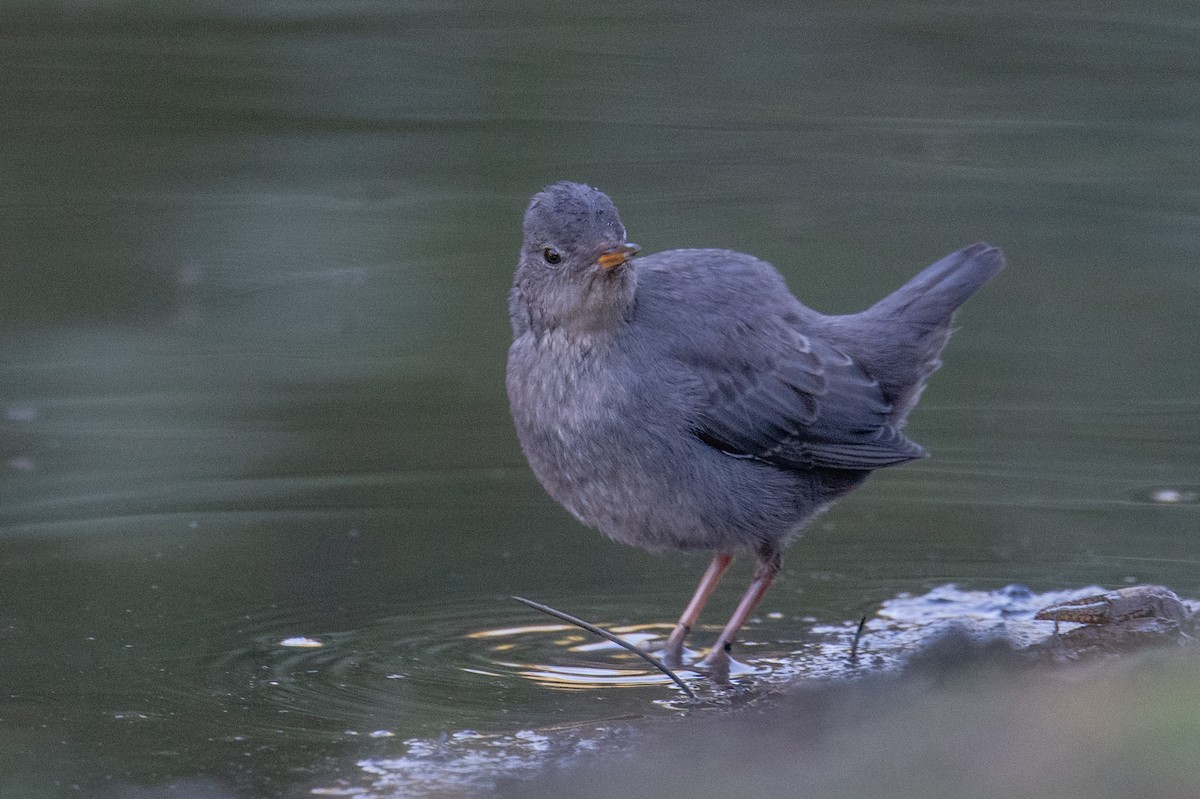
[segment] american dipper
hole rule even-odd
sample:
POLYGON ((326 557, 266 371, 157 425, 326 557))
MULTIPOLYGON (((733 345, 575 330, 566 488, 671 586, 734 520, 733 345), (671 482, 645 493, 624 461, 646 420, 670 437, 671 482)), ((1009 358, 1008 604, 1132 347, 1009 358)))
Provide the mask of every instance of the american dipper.
POLYGON ((752 256, 721 249, 680 249, 639 257, 609 196, 586 185, 560 181, 534 196, 524 217, 524 239, 509 302, 514 338, 508 354, 507 387, 515 426, 525 455, 545 490, 582 522, 619 541, 652 550, 712 550, 715 556, 667 642, 664 661, 681 666, 684 640, 735 552, 752 551, 758 559, 752 582, 700 668, 727 674, 731 642, 780 569, 782 550, 810 520, 877 469, 923 458, 927 453, 901 431, 929 376, 939 367, 954 311, 1005 265, 1000 249, 979 242, 944 258, 862 313, 828 317, 798 302, 774 267, 752 256))

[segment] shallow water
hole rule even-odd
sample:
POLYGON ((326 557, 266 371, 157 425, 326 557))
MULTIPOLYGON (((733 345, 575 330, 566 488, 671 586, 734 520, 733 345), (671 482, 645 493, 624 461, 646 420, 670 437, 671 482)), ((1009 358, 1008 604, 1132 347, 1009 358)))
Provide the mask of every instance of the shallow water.
MULTIPOLYGON (((829 313, 860 309, 942 254, 981 237, 1005 246, 1011 267, 973 301, 909 429, 934 458, 875 476, 797 542, 738 653, 752 670, 742 689, 821 671, 821 648, 890 601, 949 583, 980 592, 1019 582, 1039 591, 1151 581, 1199 595, 1200 389, 1198 150, 1200 143, 1200 30, 1188 5, 1080 10, 1066 3, 725 9, 698 5, 684 19, 665 7, 633 3, 582 12, 381 4, 10 5, 0 11, 4 156, 0 169, 0 794, 141 796, 186 789, 203 796, 297 795, 363 781, 361 767, 430 752, 487 750, 473 743, 577 729, 577 741, 619 741, 623 721, 677 717, 676 694, 657 675, 506 599, 517 593, 634 634, 665 631, 703 571, 705 556, 651 556, 602 540, 555 507, 526 469, 510 427, 502 384, 508 329, 504 303, 527 196, 552 179, 583 179, 611 192, 642 247, 726 246, 775 262, 804 301, 829 313)), ((715 625, 732 609, 749 569, 737 563, 704 620, 715 625)))

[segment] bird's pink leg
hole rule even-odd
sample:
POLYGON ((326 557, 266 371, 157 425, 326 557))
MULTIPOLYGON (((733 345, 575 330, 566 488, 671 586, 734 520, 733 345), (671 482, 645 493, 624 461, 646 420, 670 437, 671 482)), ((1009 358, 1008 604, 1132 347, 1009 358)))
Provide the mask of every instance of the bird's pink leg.
POLYGON ((714 555, 695 592, 669 637, 666 644, 663 662, 670 668, 679 668, 682 664, 682 657, 684 642, 698 618, 705 604, 733 559, 731 554, 718 552, 714 555))
POLYGON ((738 632, 748 619, 756 606, 771 585, 781 566, 781 559, 778 552, 760 553, 751 583, 728 622, 707 656, 700 662, 699 667, 708 669, 714 680, 724 683, 728 679, 730 652, 732 643, 738 632))

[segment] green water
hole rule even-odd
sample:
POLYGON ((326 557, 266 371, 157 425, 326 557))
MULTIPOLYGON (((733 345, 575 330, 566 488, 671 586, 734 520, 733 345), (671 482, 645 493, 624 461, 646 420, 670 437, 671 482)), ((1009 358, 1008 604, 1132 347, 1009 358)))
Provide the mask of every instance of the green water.
MULTIPOLYGON (((1199 594, 1196 490, 1200 483, 1200 60, 1200 16, 1191 4, 1077 6, 1070 3, 677 6, 633 2, 565 9, 550 4, 211 3, 9 3, 0 9, 0 710, 0 795, 149 796, 184 788, 205 796, 293 796, 353 773, 358 760, 402 755, 407 740, 671 714, 663 686, 562 690, 523 676, 523 664, 572 659, 555 632, 514 634, 512 648, 494 649, 495 631, 548 623, 505 598, 522 593, 609 625, 671 623, 703 568, 705 557, 652 556, 605 541, 552 504, 525 467, 508 418, 502 378, 509 333, 505 301, 528 195, 556 179, 583 180, 610 192, 643 249, 706 245, 749 251, 776 264, 805 303, 830 313, 861 309, 943 254, 980 238, 1004 246, 1011 266, 972 301, 909 430, 934 458, 877 475, 791 549, 753 637, 774 655, 795 651, 815 624, 843 625, 897 595, 951 582, 978 590, 1022 582, 1038 590, 1144 581, 1199 594), (297 635, 322 641, 315 650, 280 645, 297 635), (1182 491, 1183 502, 1154 501, 1158 489, 1182 491)), ((730 611, 749 572, 741 563, 712 603, 713 623, 730 611)))

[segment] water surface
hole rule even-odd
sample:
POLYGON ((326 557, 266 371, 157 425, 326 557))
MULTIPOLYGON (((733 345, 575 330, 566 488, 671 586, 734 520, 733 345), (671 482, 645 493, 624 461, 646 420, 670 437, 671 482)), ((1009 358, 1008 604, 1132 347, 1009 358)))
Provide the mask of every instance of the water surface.
MULTIPOLYGON (((1020 582, 1037 591, 1148 581, 1199 594, 1196 491, 1200 483, 1199 327, 1200 31, 1189 5, 1078 7, 1068 3, 811 5, 803 9, 623 4, 580 10, 375 3, 213 3, 11 4, 0 12, 0 136, 0 592, 0 792, 14 796, 144 796, 185 789, 204 796, 290 796, 362 781, 360 764, 471 749, 476 736, 561 736, 682 713, 662 681, 506 599, 520 593, 643 637, 666 630, 704 567, 705 557, 651 556, 605 541, 554 506, 526 469, 511 429, 502 384, 508 333, 505 299, 528 195, 555 179, 585 180, 610 192, 642 247, 713 246, 745 250, 776 263, 805 302, 828 313, 859 310, 944 253, 985 237, 1005 247, 1011 267, 972 301, 909 430, 935 457, 876 476, 795 544, 741 651, 760 674, 821 674, 821 642, 894 598, 950 583, 981 592, 1020 582)), ((732 609, 749 569, 737 564, 704 620, 717 624, 732 609)))

